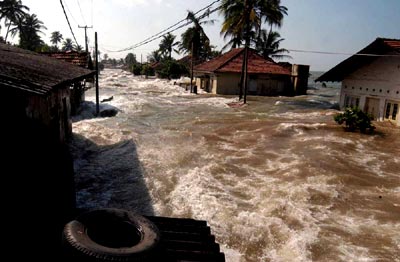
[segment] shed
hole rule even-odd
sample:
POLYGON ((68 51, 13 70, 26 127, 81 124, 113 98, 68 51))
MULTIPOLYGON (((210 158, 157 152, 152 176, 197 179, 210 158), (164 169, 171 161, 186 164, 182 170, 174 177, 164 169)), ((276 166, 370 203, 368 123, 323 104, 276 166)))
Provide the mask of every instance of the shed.
POLYGON ((386 120, 400 126, 400 116, 399 112, 400 100, 400 40, 396 39, 378 38, 367 46, 355 54, 340 63, 319 77, 316 81, 323 82, 342 82, 340 100, 340 107, 343 108, 355 106, 370 114, 377 120, 386 120))
POLYGON ((4 44, 0 44, 0 81, 1 91, 6 103, 2 103, 2 111, 9 115, 15 119, 29 119, 37 121, 47 128, 53 138, 62 143, 68 138, 72 131, 70 118, 71 110, 71 96, 77 88, 81 89, 84 85, 84 79, 94 76, 95 72, 50 57, 26 50, 4 44))
MULTIPOLYGON (((199 87, 209 92, 216 94, 231 95, 235 95, 239 94, 240 79, 244 52, 244 48, 236 48, 220 56, 196 66, 194 69, 194 74, 197 78, 196 83, 199 87)), ((249 85, 248 94, 253 95, 291 95, 296 94, 293 84, 291 70, 275 62, 271 59, 266 59, 260 55, 253 49, 249 49, 248 63, 249 85)), ((304 90, 308 89, 305 86, 304 90)), ((308 70, 307 77, 308 79, 308 70)))

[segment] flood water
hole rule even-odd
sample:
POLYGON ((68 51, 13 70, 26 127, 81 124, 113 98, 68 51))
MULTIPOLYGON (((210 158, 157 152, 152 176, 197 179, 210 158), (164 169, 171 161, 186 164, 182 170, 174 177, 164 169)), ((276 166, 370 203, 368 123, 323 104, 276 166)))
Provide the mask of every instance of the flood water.
MULTIPOLYGON (((75 161, 78 205, 85 208, 104 207, 126 208, 142 213, 162 216, 185 217, 207 220, 228 261, 400 261, 400 129, 387 124, 378 125, 377 132, 373 135, 346 132, 332 120, 337 111, 332 108, 338 100, 339 87, 311 88, 306 96, 292 97, 248 97, 248 107, 232 108, 226 104, 238 98, 217 96, 202 93, 198 95, 191 94, 171 81, 139 78, 122 71, 109 69, 101 72, 100 99, 114 97, 101 105, 119 109, 118 116, 109 118, 92 118, 93 104, 88 103, 73 124, 74 138, 71 146, 75 161)), ((94 90, 87 91, 86 101, 95 101, 94 90)))

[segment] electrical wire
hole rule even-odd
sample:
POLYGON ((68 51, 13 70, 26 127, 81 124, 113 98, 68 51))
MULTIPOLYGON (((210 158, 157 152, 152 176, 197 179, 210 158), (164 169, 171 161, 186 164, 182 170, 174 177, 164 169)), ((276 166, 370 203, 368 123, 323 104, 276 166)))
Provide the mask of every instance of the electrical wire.
POLYGON ((86 25, 86 22, 84 17, 83 14, 79 0, 77 0, 77 4, 78 4, 81 16, 85 25, 86 25))
POLYGON ((353 54, 349 53, 333 52, 321 51, 305 50, 293 49, 285 49, 291 52, 308 53, 322 54, 335 55, 339 55, 358 56, 363 56, 382 57, 400 57, 400 55, 394 55, 390 54, 384 55, 377 54, 363 53, 357 53, 353 54))
MULTIPOLYGON (((187 21, 187 18, 184 18, 176 23, 161 31, 147 38, 146 39, 131 46, 123 49, 117 50, 107 50, 107 52, 123 52, 131 50, 141 46, 149 43, 160 38, 169 33, 171 33, 184 27, 192 23, 191 21, 185 23, 174 29, 171 29, 183 22, 187 21)), ((213 5, 216 3, 220 2, 222 0, 216 0, 194 13, 195 15, 203 11, 208 9, 213 5)), ((207 11, 198 17, 198 19, 204 18, 205 17, 215 12, 221 8, 219 7, 217 8, 216 8, 211 11, 207 11)))
POLYGON ((63 4, 62 0, 60 0, 61 5, 63 10, 68 24, 73 37, 77 46, 79 46, 79 45, 76 39, 75 35, 73 31, 70 23, 66 12, 63 4))

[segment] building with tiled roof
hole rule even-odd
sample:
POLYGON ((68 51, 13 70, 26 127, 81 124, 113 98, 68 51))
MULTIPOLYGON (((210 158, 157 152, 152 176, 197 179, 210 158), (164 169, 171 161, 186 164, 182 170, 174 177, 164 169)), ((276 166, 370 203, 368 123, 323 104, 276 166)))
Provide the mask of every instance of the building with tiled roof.
POLYGON ((343 108, 356 106, 369 113, 377 120, 388 120, 400 126, 400 61, 400 40, 396 39, 378 38, 357 53, 343 61, 319 77, 316 81, 323 82, 342 82, 340 101, 340 107, 343 108))
MULTIPOLYGON (((194 67, 194 74, 197 78, 196 85, 214 94, 233 95, 239 94, 240 79, 243 61, 244 48, 236 48, 218 57, 194 67)), ((266 59, 260 55, 253 49, 249 49, 248 56, 248 71, 249 77, 248 94, 253 95, 291 95, 296 93, 293 87, 292 70, 278 64, 271 59, 266 59)), ((302 89, 302 92, 305 92, 307 88, 307 83, 302 89)), ((308 79, 308 65, 307 68, 306 79, 308 79)))

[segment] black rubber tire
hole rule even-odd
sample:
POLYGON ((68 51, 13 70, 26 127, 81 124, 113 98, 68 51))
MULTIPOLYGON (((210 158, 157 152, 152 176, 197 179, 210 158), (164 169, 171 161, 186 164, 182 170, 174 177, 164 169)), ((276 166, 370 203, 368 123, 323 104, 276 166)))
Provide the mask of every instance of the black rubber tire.
POLYGON ((82 258, 77 261, 145 261, 151 257, 151 251, 155 249, 159 241, 160 237, 159 231, 154 224, 144 217, 125 210, 117 209, 98 209, 84 213, 65 225, 63 232, 63 244, 66 257, 82 258))

